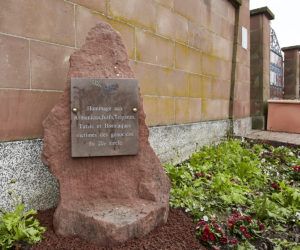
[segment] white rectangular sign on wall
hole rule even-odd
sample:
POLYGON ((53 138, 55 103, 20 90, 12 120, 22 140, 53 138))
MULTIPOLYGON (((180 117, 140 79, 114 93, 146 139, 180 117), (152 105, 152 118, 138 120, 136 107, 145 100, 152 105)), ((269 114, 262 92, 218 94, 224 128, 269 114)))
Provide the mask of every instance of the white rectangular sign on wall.
POLYGON ((242 48, 246 49, 247 51, 248 47, 248 35, 247 31, 248 32, 246 28, 244 27, 242 27, 242 48))

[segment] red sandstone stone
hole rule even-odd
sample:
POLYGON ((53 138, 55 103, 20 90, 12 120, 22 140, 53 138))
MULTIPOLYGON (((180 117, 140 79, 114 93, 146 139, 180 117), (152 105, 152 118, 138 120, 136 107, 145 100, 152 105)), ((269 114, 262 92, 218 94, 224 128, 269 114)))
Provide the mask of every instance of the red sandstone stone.
POLYGON ((145 123, 145 114, 143 110, 143 104, 141 94, 139 102, 139 155, 133 156, 71 158, 70 121, 70 77, 108 78, 134 78, 134 74, 130 67, 125 47, 118 32, 114 31, 107 23, 100 23, 89 32, 86 42, 79 51, 74 52, 71 57, 67 83, 63 96, 44 121, 44 148, 42 156, 43 161, 59 181, 60 189, 60 201, 54 216, 54 226, 56 233, 66 236, 78 236, 99 245, 114 245, 133 237, 144 235, 157 226, 165 223, 167 221, 170 183, 159 160, 148 142, 149 131, 145 123))

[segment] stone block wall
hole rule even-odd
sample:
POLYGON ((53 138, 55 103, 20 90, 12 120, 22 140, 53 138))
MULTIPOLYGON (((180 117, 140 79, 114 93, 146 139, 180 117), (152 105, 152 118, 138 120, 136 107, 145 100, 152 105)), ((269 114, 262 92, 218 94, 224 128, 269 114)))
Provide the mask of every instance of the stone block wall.
POLYGON ((247 133, 251 127, 250 110, 250 30, 249 0, 94 0, 0 0, 0 168, 0 208, 11 209, 13 205, 7 191, 11 188, 24 197, 27 208, 44 209, 58 205, 58 183, 39 159, 43 144, 42 138, 43 134, 42 122, 61 95, 65 85, 70 55, 81 47, 89 30, 99 21, 106 21, 119 31, 127 48, 129 59, 138 80, 143 98, 147 124, 150 126, 150 143, 161 161, 177 163, 185 160, 196 150, 203 145, 218 141, 225 136, 231 125, 229 121, 230 93, 232 94, 234 131, 239 134, 247 133), (242 48, 241 27, 247 28, 248 49, 242 48), (238 37, 236 44, 234 40, 235 23, 237 25, 238 37), (235 17, 236 12, 240 14, 238 24, 235 17), (237 58, 233 58, 235 44, 237 58), (235 9, 242 2, 239 12, 235 9), (10 184, 11 179, 16 179, 16 183, 10 184), (231 67, 236 60, 236 68, 231 67))
POLYGON ((250 97, 251 101, 250 108, 252 119, 252 127, 255 129, 265 129, 266 124, 267 108, 267 102, 270 97, 270 20, 274 19, 274 14, 266 7, 257 9, 251 10, 251 17, 250 21, 251 27, 250 26, 251 32, 251 53, 250 57, 251 69, 251 75, 250 79, 251 83, 251 93, 250 97))
POLYGON ((300 45, 294 45, 296 46, 285 47, 281 49, 284 51, 284 61, 285 65, 284 70, 284 99, 298 99, 299 97, 300 72, 300 55, 299 53, 300 49, 300 45))
MULTIPOLYGON (((229 0, 125 0, 28 0, 24 1, 14 0, 2 0, 0 4, 0 116, 1 123, 0 132, 0 141, 19 140, 29 138, 39 138, 44 136, 41 123, 61 95, 66 79, 70 54, 81 47, 90 28, 100 21, 106 21, 120 32, 126 45, 131 64, 139 81, 149 126, 173 125, 227 119, 229 102, 235 15, 235 8, 229 0)), ((244 0, 241 6, 234 103, 234 118, 250 117, 250 52, 241 47, 241 25, 250 31, 249 0, 244 0)))
POLYGON ((233 112, 233 117, 234 119, 249 117, 250 115, 250 19, 249 4, 249 0, 243 1, 240 8, 239 19, 238 35, 237 46, 237 51, 235 77, 235 83, 233 101, 234 101, 233 112), (242 47, 242 27, 246 29, 247 33, 247 38, 243 38, 247 40, 247 47, 246 49, 242 47))

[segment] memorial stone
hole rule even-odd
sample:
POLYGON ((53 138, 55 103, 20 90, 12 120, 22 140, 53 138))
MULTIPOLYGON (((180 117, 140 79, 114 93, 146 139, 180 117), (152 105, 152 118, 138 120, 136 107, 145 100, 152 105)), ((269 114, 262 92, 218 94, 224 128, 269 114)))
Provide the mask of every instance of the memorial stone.
POLYGON ((58 180, 60 188, 60 200, 55 212, 53 222, 56 233, 65 236, 77 236, 102 246, 112 246, 129 239, 147 234, 157 226, 165 223, 168 215, 170 183, 159 160, 148 142, 149 131, 145 123, 145 116, 142 98, 136 86, 137 82, 131 69, 124 45, 118 32, 114 30, 107 23, 100 23, 90 31, 82 48, 72 54, 66 87, 62 96, 43 123, 44 129, 44 147, 42 157, 43 161, 58 180), (80 91, 73 92, 71 97, 71 82, 73 87, 80 85, 80 91), (99 120, 91 119, 94 115, 99 120))

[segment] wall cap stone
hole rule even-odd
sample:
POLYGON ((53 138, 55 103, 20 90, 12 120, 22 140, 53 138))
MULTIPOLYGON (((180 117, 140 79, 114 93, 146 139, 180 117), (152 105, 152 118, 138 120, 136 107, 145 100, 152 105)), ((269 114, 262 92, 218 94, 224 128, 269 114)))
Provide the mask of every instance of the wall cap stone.
POLYGON ((294 100, 268 100, 268 103, 274 103, 283 104, 281 103, 288 104, 295 104, 300 105, 300 100, 296 100, 298 99, 294 100))
POLYGON ((242 0, 227 0, 230 2, 235 6, 233 7, 237 7, 236 8, 242 5, 242 0))
POLYGON ((251 10, 250 11, 250 16, 260 15, 261 14, 265 14, 266 16, 269 20, 273 20, 275 17, 275 16, 271 10, 266 6, 264 7, 259 8, 251 10))
POLYGON ((285 51, 292 50, 296 50, 300 51, 300 45, 293 45, 295 46, 284 47, 280 49, 285 52, 285 51))

